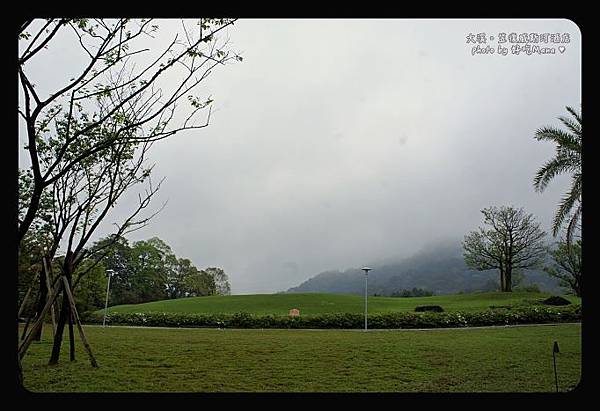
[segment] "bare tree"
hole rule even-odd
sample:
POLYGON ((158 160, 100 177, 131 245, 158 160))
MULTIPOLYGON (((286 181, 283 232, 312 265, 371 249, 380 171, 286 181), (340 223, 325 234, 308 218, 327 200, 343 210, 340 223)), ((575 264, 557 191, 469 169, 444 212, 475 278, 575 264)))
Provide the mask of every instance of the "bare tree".
MULTIPOLYGON (((126 141, 107 149, 99 156, 90 161, 83 162, 73 169, 79 172, 72 175, 73 187, 77 184, 78 195, 64 200, 75 205, 74 217, 69 224, 62 269, 62 273, 74 290, 81 278, 91 270, 101 259, 104 253, 108 252, 109 242, 102 248, 97 248, 91 251, 86 248, 93 234, 120 198, 133 187, 146 181, 150 184, 144 195, 138 194, 138 206, 123 223, 117 226, 116 234, 110 237, 116 239, 120 236, 143 227, 156 213, 137 220, 139 213, 149 205, 151 199, 160 187, 160 183, 153 186, 150 176, 151 167, 144 167, 146 154, 153 143, 146 141, 136 144, 126 141), (95 260, 95 263, 88 265, 85 271, 79 272, 77 278, 72 278, 85 258, 95 260)), ((58 362, 63 329, 66 320, 70 318, 70 305, 63 295, 62 309, 58 321, 50 364, 58 362)))
MULTIPOLYGON (((147 141, 136 143, 123 141, 106 149, 95 156, 79 163, 54 183, 53 187, 54 199, 54 219, 56 226, 57 238, 64 241, 65 254, 61 257, 60 278, 67 283, 69 287, 63 287, 63 299, 55 333, 53 349, 50 364, 58 363, 65 324, 69 320, 69 333, 71 344, 71 359, 74 360, 74 343, 72 322, 73 310, 71 297, 66 294, 75 289, 80 279, 98 263, 106 252, 111 243, 107 243, 105 247, 96 248, 91 251, 86 248, 94 233, 121 197, 135 186, 148 181, 148 187, 144 194, 138 194, 138 205, 123 223, 117 225, 115 238, 142 227, 157 213, 141 218, 137 217, 149 204, 151 199, 160 188, 160 184, 153 185, 150 178, 151 168, 145 164, 145 157, 152 143, 147 141), (86 265, 85 271, 77 270, 85 259, 96 262, 86 265)), ((43 319, 43 313, 32 331, 37 331, 43 319)), ((25 348, 20 352, 24 356, 25 348)))
POLYGON ((241 60, 240 56, 227 50, 229 41, 220 42, 216 34, 234 23, 236 19, 199 19, 197 31, 193 32, 182 23, 184 35, 176 35, 166 48, 150 61, 142 64, 136 58, 151 50, 137 46, 140 38, 153 35, 159 28, 147 19, 133 21, 129 19, 47 19, 33 35, 27 32, 35 22, 27 21, 20 28, 19 37, 22 43, 18 61, 18 71, 22 102, 18 111, 26 129, 27 149, 31 163, 33 182, 28 208, 18 226, 19 244, 37 215, 43 191, 79 163, 121 140, 154 141, 166 138, 181 131, 207 127, 210 117, 210 109, 205 121, 198 121, 196 115, 213 102, 210 98, 203 100, 191 94, 217 65, 223 65, 232 60, 241 60), (49 47, 60 32, 69 31, 89 60, 80 73, 57 90, 44 97, 36 91, 35 82, 27 75, 27 65, 40 56, 42 50, 49 47), (181 121, 173 122, 181 100, 187 99, 192 108, 191 113, 181 121), (166 90, 159 85, 167 72, 177 73, 181 76, 166 90), (51 131, 49 126, 60 118, 64 119, 62 129, 51 131), (103 129, 107 122, 119 125, 113 133, 107 134, 103 129), (44 150, 50 161, 41 161, 40 153, 47 145, 52 150, 44 150))
POLYGON ((500 207, 489 207, 481 211, 484 216, 484 222, 489 228, 480 227, 478 231, 474 231, 465 236, 463 243, 465 261, 468 267, 477 270, 499 269, 500 279, 501 290, 505 292, 512 292, 512 274, 517 269, 529 269, 539 266, 546 252, 546 248, 543 241, 546 235, 534 218, 532 214, 526 214, 523 210, 510 207, 504 206, 500 207))
POLYGON ((579 297, 581 297, 582 285, 582 241, 579 239, 572 243, 567 240, 563 240, 558 243, 556 248, 550 251, 553 262, 549 265, 544 267, 544 270, 551 276, 558 279, 561 286, 566 288, 579 297))
MULTIPOLYGON (((144 36, 152 37, 158 28, 148 19, 133 21, 129 19, 64 19, 28 20, 21 25, 18 34, 21 44, 18 61, 18 73, 22 100, 18 111, 26 130, 27 149, 31 165, 32 184, 27 193, 28 203, 19 218, 17 239, 19 246, 39 214, 45 190, 51 187, 55 201, 53 235, 48 254, 52 259, 64 236, 68 235, 66 253, 62 262, 61 277, 70 284, 79 264, 87 257, 85 246, 110 209, 127 189, 149 177, 149 170, 141 168, 143 157, 152 142, 169 137, 181 131, 203 128, 209 124, 211 99, 202 100, 192 93, 217 65, 223 65, 232 60, 243 60, 240 56, 227 50, 229 40, 219 41, 217 34, 234 23, 235 19, 203 19, 198 20, 198 28, 193 32, 182 23, 184 36, 176 35, 166 48, 148 62, 140 64, 135 58, 151 50, 137 46, 137 41, 144 36), (67 83, 44 96, 36 90, 34 80, 29 77, 27 67, 64 32, 72 33, 77 45, 90 58, 81 71, 67 83), (179 80, 169 82, 169 90, 160 86, 167 73, 180 74, 179 80), (123 166, 140 144, 142 153, 133 166, 123 166), (182 120, 176 117, 185 98, 192 108, 182 120), (208 107, 208 114, 204 121, 198 121, 197 114, 208 107), (38 23, 35 34, 28 32, 38 23)), ((139 212, 147 206, 160 184, 139 197, 139 206, 118 229, 119 235, 149 219, 134 220, 139 212)), ((51 362, 57 361, 66 318, 71 318, 71 308, 64 297, 51 362)), ((60 282, 53 290, 44 310, 54 301, 60 288, 60 282)), ((25 350, 19 350, 17 380, 22 381, 20 361, 25 350)), ((41 327, 42 313, 35 325, 41 327)))

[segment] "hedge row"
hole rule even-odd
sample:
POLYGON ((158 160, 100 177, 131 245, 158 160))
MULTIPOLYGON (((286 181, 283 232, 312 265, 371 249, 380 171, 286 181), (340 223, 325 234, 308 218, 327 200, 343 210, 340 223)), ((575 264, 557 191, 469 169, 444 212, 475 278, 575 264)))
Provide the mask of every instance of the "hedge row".
MULTIPOLYGON (((202 314, 148 312, 150 313, 108 313, 107 324, 120 325, 178 327, 243 328, 320 328, 343 329, 360 329, 364 327, 364 314, 345 313, 295 317, 268 315, 254 315, 243 312, 232 314, 202 314)), ((573 322, 581 321, 581 309, 580 304, 566 307, 542 307, 538 306, 522 308, 488 310, 477 312, 426 312, 422 313, 406 312, 398 312, 368 315, 368 326, 372 329, 434 328, 504 325, 519 324, 573 322)), ((84 320, 87 323, 103 323, 103 314, 87 314, 84 320)))

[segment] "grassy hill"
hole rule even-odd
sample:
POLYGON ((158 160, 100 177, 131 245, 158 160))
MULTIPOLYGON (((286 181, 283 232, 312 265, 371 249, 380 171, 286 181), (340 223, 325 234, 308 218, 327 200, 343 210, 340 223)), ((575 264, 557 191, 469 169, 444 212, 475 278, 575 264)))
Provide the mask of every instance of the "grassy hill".
MULTIPOLYGON (((301 315, 313 315, 325 313, 364 313, 364 296, 317 293, 291 293, 289 294, 270 294, 194 297, 171 300, 166 300, 134 305, 125 305, 110 307, 108 312, 165 312, 180 313, 229 314, 244 312, 260 315, 268 314, 287 315, 290 309, 295 308, 299 309, 301 315)), ((399 311, 413 311, 417 305, 440 305, 447 311, 479 311, 494 306, 511 306, 533 304, 551 294, 518 292, 509 293, 493 292, 446 295, 426 297, 368 297, 368 312, 372 314, 399 311)), ((566 296, 572 303, 580 303, 580 299, 576 297, 566 296)))

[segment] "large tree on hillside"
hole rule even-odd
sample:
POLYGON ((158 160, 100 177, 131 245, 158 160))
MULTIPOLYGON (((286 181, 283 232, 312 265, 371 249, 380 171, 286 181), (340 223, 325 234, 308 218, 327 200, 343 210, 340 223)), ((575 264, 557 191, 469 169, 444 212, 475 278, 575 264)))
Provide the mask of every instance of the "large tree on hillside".
POLYGON ((546 234, 535 220, 532 214, 526 214, 523 210, 505 206, 499 207, 494 206, 482 210, 486 227, 482 227, 466 235, 463 244, 464 256, 467 266, 476 270, 486 270, 495 269, 499 270, 501 291, 512 292, 512 274, 518 269, 527 269, 539 266, 546 252, 546 248, 543 241, 546 234))
POLYGON ((132 251, 127 238, 120 236, 110 235, 95 242, 90 248, 92 252, 99 250, 104 250, 101 264, 105 270, 112 270, 109 300, 109 305, 120 304, 126 304, 132 301, 131 297, 134 293, 131 280, 133 271, 131 260, 131 255, 132 251))
POLYGON ((186 279, 190 276, 192 276, 198 273, 197 269, 189 259, 183 258, 176 258, 175 263, 168 272, 167 283, 166 285, 168 298, 173 299, 185 297, 187 296, 187 292, 186 279))
POLYGON ((168 245, 157 237, 146 240, 138 241, 133 244, 131 252, 131 261, 132 273, 131 277, 132 287, 135 292, 136 303, 152 301, 168 298, 166 288, 172 265, 176 263, 176 258, 168 245))
POLYGON ((195 266, 190 266, 187 270, 187 274, 183 282, 186 297, 187 296, 208 296, 216 294, 216 288, 214 278, 210 274, 203 270, 198 270, 195 266))
POLYGON ((581 113, 577 113, 572 107, 565 107, 572 117, 571 119, 560 115, 559 119, 567 129, 566 131, 554 127, 548 126, 541 128, 536 132, 535 137, 538 141, 546 140, 556 144, 556 155, 542 166, 534 178, 534 187, 539 192, 543 192, 555 176, 566 173, 571 175, 571 184, 569 192, 564 196, 554 217, 552 229, 553 236, 557 236, 561 228, 567 221, 566 234, 566 240, 570 245, 574 233, 581 218, 582 172, 581 167, 582 145, 582 120, 581 113))
POLYGON ((214 289, 214 294, 219 295, 229 295, 231 292, 231 288, 228 279, 228 277, 224 270, 218 267, 209 267, 203 270, 205 272, 213 279, 214 289))

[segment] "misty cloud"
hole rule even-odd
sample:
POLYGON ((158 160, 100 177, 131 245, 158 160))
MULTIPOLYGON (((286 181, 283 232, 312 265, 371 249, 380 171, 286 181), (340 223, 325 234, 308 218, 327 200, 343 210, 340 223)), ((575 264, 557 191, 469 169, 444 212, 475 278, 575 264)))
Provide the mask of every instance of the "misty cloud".
MULTIPOLYGON (((197 267, 220 266, 229 274, 233 293, 275 292, 293 287, 321 271, 356 267, 375 261, 408 256, 437 238, 459 238, 482 223, 480 209, 492 205, 513 205, 535 214, 548 229, 556 206, 569 181, 558 177, 543 195, 533 191, 532 178, 539 167, 554 154, 552 144, 534 141, 535 129, 544 125, 559 125, 557 116, 565 114, 565 105, 579 107, 581 96, 581 41, 579 29, 569 20, 243 20, 228 31, 232 48, 244 55, 244 62, 215 69, 201 91, 215 99, 211 125, 203 130, 183 133, 156 144, 151 156, 156 163, 155 178, 166 177, 155 206, 168 199, 168 205, 147 228, 132 234, 132 241, 157 236, 166 241, 178 256, 190 258, 197 267), (571 42, 564 53, 554 55, 472 56, 464 38, 470 33, 513 32, 570 32, 571 42)), ((134 201, 134 194, 120 204, 100 235, 109 234, 111 221, 119 221, 134 201)), ((49 81, 55 72, 42 66, 31 70, 49 81)), ((177 20, 158 22, 163 33, 179 24, 177 20)))

